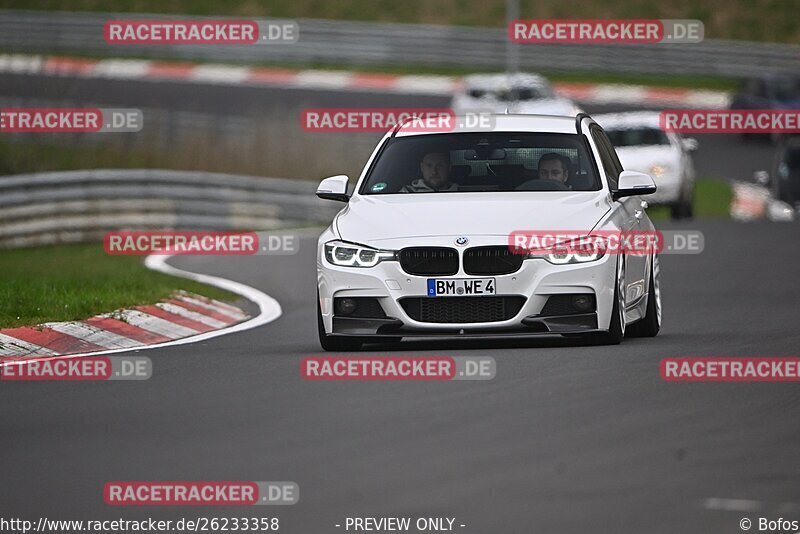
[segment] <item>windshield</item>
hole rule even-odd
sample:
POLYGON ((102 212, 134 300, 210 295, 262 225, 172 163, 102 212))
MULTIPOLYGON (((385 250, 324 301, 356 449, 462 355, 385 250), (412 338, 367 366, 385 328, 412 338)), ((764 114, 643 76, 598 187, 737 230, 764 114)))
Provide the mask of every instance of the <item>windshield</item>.
POLYGON ((473 88, 468 91, 469 95, 474 98, 491 98, 495 100, 507 102, 523 101, 554 98, 554 94, 550 88, 545 86, 520 86, 508 89, 501 89, 491 90, 480 88, 473 88))
POLYGON ((661 130, 657 128, 643 127, 632 127, 634 128, 611 129, 604 129, 607 135, 612 144, 616 147, 646 146, 665 145, 670 145, 669 140, 666 134, 661 130))
POLYGON ((366 195, 448 192, 566 191, 595 191, 602 188, 584 138, 575 134, 482 133, 461 133, 411 136, 390 139, 375 163, 359 192, 366 195))

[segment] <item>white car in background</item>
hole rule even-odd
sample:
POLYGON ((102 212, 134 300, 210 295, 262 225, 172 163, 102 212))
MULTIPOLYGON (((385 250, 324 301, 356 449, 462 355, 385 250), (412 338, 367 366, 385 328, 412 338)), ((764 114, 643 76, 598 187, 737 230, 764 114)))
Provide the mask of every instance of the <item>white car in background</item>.
POLYGON ((514 74, 481 74, 466 76, 463 81, 463 87, 453 96, 451 107, 456 114, 463 114, 471 112, 509 113, 524 114, 542 114, 574 116, 582 111, 570 99, 557 95, 548 81, 540 75, 520 73, 514 74))
POLYGON ((359 350, 363 343, 394 342, 404 337, 449 337, 554 335, 590 336, 604 343, 618 343, 626 336, 654 337, 662 325, 658 254, 654 251, 613 248, 613 235, 655 232, 640 196, 657 191, 652 178, 644 173, 624 171, 602 129, 586 113, 575 117, 532 115, 496 115, 493 127, 479 127, 423 133, 400 125, 380 140, 350 195, 347 175, 331 176, 320 183, 316 196, 346 203, 319 239, 317 253, 318 331, 321 348, 331 351, 359 350), (544 232, 558 237, 532 254, 528 245, 518 250, 515 235, 522 231, 544 232), (583 251, 570 245, 589 236, 601 237, 596 247, 583 251), (567 179, 544 178, 562 170, 568 166, 567 179))
POLYGON ((695 139, 682 137, 676 133, 666 132, 659 126, 659 112, 630 112, 612 114, 594 115, 593 118, 602 126, 615 148, 625 170, 632 170, 646 173, 653 177, 658 187, 658 192, 646 198, 650 205, 670 205, 673 219, 691 218, 693 214, 695 171, 691 153, 699 146, 695 139))

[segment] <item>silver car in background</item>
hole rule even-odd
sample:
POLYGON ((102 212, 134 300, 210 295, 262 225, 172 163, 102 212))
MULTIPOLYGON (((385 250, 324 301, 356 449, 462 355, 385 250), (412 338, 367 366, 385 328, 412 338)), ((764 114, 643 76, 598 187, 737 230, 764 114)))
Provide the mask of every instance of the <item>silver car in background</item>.
POLYGON ((582 111, 571 100, 557 94, 547 80, 540 75, 527 73, 516 73, 512 74, 478 74, 464 77, 463 86, 453 97, 451 107, 456 114, 476 112, 561 115, 574 116, 582 111))

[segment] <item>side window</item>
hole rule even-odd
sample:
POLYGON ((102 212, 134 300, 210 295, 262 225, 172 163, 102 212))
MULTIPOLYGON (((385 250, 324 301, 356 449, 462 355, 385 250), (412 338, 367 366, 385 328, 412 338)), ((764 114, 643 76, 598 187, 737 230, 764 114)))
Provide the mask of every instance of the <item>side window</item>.
POLYGON ((606 176, 612 189, 618 188, 618 178, 623 169, 621 164, 612 145, 603 131, 599 126, 593 124, 589 127, 593 139, 598 148, 603 166, 606 172, 606 176))

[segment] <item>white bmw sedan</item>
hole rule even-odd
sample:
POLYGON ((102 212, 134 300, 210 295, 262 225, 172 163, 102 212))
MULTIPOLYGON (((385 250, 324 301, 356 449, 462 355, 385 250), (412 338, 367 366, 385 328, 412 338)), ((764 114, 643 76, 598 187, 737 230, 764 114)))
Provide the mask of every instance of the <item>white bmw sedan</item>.
POLYGON ((319 239, 317 257, 318 329, 320 342, 324 350, 358 350, 364 343, 396 341, 404 337, 451 337, 551 335, 590 336, 601 343, 619 343, 626 335, 656 336, 662 323, 657 247, 641 247, 620 236, 655 233, 641 197, 657 190, 650 175, 624 170, 602 128, 585 113, 575 117, 532 115, 493 115, 493 126, 422 132, 401 125, 385 135, 371 155, 351 195, 346 175, 323 179, 316 196, 346 203, 319 239))

